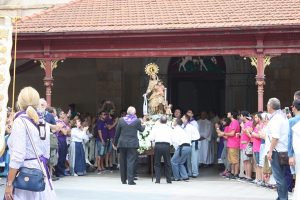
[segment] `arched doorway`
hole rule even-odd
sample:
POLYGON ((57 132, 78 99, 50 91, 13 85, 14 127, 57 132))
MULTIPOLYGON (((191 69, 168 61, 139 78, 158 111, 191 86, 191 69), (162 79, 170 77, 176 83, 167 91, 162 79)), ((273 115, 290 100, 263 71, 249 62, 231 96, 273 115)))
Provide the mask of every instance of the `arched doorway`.
POLYGON ((196 113, 200 111, 208 111, 212 110, 218 113, 225 113, 225 89, 226 67, 223 57, 219 56, 195 57, 189 56, 187 57, 177 57, 171 58, 169 65, 168 72, 169 77, 168 88, 170 88, 169 94, 169 99, 175 107, 180 107, 182 110, 193 109, 196 113))

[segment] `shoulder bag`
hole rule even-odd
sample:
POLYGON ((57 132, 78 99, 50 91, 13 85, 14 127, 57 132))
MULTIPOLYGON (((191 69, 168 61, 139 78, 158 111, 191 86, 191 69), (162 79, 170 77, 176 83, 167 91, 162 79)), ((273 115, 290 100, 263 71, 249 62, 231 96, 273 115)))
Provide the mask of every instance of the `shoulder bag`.
POLYGON ((40 159, 37 153, 36 148, 34 144, 28 127, 26 123, 22 117, 21 119, 24 124, 26 128, 26 132, 29 138, 30 142, 32 146, 37 160, 41 169, 30 168, 24 167, 20 167, 16 176, 13 183, 14 188, 35 192, 40 192, 45 190, 45 179, 46 175, 45 170, 41 163, 40 159))
MULTIPOLYGON (((289 161, 288 152, 278 152, 274 147, 274 151, 278 153, 279 159, 279 164, 283 166, 289 166, 289 161)), ((268 138, 271 144, 271 140, 269 136, 268 137, 268 138)))
POLYGON ((246 147, 245 152, 246 156, 251 157, 253 157, 253 143, 252 142, 248 142, 247 146, 246 147))

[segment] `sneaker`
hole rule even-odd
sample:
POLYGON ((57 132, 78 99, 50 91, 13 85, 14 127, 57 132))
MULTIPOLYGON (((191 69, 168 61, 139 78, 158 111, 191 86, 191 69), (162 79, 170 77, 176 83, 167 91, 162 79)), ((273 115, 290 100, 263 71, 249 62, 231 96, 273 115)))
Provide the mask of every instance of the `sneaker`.
POLYGON ((240 179, 239 175, 237 174, 233 176, 236 178, 234 179, 240 179))
POLYGON ((53 175, 51 178, 53 180, 51 181, 55 181, 59 180, 59 177, 53 175))
POLYGON ((264 184, 262 180, 258 180, 257 182, 257 186, 262 186, 264 184))
POLYGON ((232 174, 229 176, 229 179, 235 180, 236 178, 236 176, 232 174))
POLYGON ((246 178, 246 182, 253 183, 254 180, 250 178, 246 178))
POLYGON ((75 172, 73 176, 77 177, 78 176, 75 172))
POLYGON ((251 181, 251 183, 256 184, 259 182, 257 181, 259 180, 255 179, 251 181))
POLYGON ((226 174, 225 178, 227 179, 231 179, 234 175, 230 173, 229 173, 227 174, 226 174))

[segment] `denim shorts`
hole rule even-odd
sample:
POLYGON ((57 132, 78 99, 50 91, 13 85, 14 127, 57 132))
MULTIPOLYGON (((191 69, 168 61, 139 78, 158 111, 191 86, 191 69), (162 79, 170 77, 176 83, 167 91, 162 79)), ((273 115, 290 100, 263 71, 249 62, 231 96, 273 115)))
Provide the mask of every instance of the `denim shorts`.
POLYGON ((259 157, 259 166, 262 167, 264 166, 264 159, 265 155, 264 154, 265 144, 261 144, 260 148, 259 157))
POLYGON ((259 166, 259 160, 260 162, 259 155, 261 153, 258 152, 254 152, 254 158, 257 166, 259 166))
POLYGON ((104 145, 99 141, 97 139, 96 143, 97 151, 97 156, 101 156, 101 157, 105 155, 106 153, 106 145, 104 145))
POLYGON ((105 145, 106 147, 106 153, 111 153, 112 151, 112 141, 108 140, 105 145))

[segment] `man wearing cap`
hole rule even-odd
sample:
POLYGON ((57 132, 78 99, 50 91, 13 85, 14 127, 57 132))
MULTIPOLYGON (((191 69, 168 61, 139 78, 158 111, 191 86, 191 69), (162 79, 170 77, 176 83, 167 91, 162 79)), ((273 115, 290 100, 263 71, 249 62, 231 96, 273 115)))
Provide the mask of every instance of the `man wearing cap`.
POLYGON ((300 173, 300 148, 299 150, 300 139, 300 99, 295 99, 293 102, 292 109, 293 114, 294 112, 295 117, 289 119, 289 126, 288 145, 288 149, 289 163, 291 166, 295 166, 296 172, 296 182, 295 189, 293 197, 293 199, 300 199, 300 191, 299 187, 300 173))

